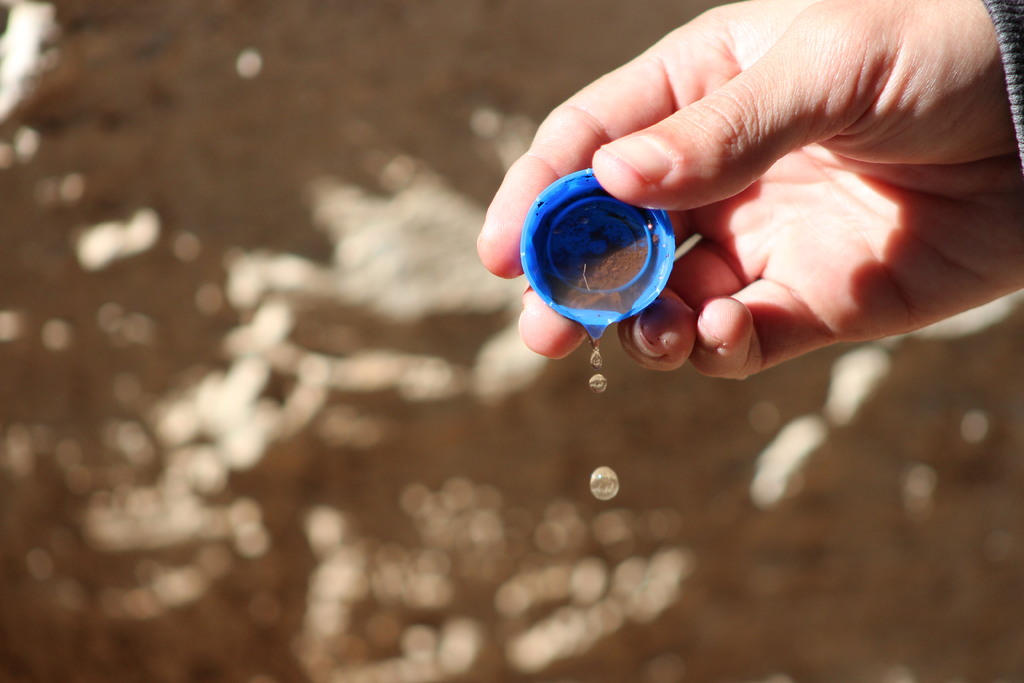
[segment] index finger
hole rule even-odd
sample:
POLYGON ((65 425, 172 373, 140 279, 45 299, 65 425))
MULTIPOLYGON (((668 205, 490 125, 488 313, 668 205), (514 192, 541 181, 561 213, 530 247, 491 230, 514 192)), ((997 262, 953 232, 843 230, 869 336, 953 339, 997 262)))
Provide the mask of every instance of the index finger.
POLYGON ((490 271, 502 277, 516 277, 522 273, 519 255, 519 242, 522 226, 530 206, 543 189, 562 176, 589 166, 596 150, 606 143, 652 124, 670 114, 675 104, 661 60, 649 52, 598 80, 555 109, 540 126, 528 152, 511 166, 488 209, 483 229, 478 240, 479 257, 490 271))

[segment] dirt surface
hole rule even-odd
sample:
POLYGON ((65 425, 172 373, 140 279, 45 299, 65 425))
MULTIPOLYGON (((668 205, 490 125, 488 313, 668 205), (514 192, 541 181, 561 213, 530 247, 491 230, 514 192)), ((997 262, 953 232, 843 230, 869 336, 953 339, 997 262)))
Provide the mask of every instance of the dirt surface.
MULTIPOLYGON (((930 683, 1024 681, 1024 313, 1010 301, 937 331, 876 345, 829 349, 742 382, 706 379, 689 370, 659 375, 634 368, 609 339, 602 347, 609 390, 597 397, 587 389, 589 349, 547 364, 523 350, 514 333, 520 285, 494 281, 474 261, 475 230, 505 167, 546 112, 577 88, 633 55, 699 10, 678 2, 427 1, 67 0, 56 4, 56 33, 37 85, 0 128, 0 681, 241 681, 247 683, 390 681, 930 683), (589 495, 588 476, 600 464, 617 470, 622 491, 607 503, 589 495)), ((0 28, 15 11, 0 6, 0 28)))

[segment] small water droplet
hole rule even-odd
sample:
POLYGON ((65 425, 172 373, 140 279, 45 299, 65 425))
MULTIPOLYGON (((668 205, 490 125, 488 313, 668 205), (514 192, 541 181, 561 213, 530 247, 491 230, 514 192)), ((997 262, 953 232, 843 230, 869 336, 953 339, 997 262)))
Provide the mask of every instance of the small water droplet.
POLYGON ((590 489, 595 498, 604 501, 610 500, 616 496, 619 490, 619 480, 617 474, 610 467, 602 466, 594 470, 590 478, 590 489))
MULTIPOLYGON (((600 340, 590 336, 590 344, 592 348, 592 352, 590 358, 590 365, 595 370, 599 370, 603 365, 603 359, 600 350, 600 340)), ((592 389, 594 380, 592 377, 591 382, 592 389)))
POLYGON ((589 385, 592 392, 597 393, 603 393, 607 388, 607 380, 603 374, 597 373, 592 376, 589 381, 589 385))

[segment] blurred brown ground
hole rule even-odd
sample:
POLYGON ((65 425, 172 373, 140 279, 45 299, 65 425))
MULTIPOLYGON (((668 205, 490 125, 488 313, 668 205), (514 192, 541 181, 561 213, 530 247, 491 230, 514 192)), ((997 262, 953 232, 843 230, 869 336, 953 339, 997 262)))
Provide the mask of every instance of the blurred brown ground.
POLYGON ((287 0, 66 0, 56 3, 56 58, 28 98, 0 127, 6 155, 0 181, 0 681, 407 681, 925 683, 1024 681, 1024 314, 1012 307, 978 331, 912 337, 868 351, 889 364, 855 416, 839 420, 825 408, 834 365, 850 348, 830 349, 742 382, 711 380, 686 370, 664 376, 638 370, 606 343, 607 394, 590 395, 586 353, 538 367, 513 349, 485 362, 481 353, 514 319, 518 291, 493 284, 472 261, 472 224, 500 181, 504 161, 555 104, 701 10, 685 3, 545 0, 287 0), (774 505, 755 505, 749 492, 759 454, 790 422, 804 416, 825 430, 823 440, 774 505), (77 248, 92 225, 132 218, 142 208, 159 219, 157 241, 142 251, 90 271, 77 248), (605 463, 618 471, 623 489, 612 503, 598 503, 586 489, 590 470, 605 463), (401 251, 378 299, 359 292, 366 263, 386 265, 401 251), (456 266, 436 265, 434 234, 456 224, 444 237, 460 247, 456 266), (242 266, 263 258, 286 274, 245 281, 242 266), (403 238, 377 243, 361 219, 403 238), (497 373, 498 390, 478 388, 486 369, 497 373))

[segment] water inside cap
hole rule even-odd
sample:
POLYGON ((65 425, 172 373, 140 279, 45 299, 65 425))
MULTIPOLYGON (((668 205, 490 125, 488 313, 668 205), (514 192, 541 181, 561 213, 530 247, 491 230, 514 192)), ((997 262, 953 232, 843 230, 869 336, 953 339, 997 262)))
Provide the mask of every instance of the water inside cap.
POLYGON ((658 296, 666 284, 674 259, 675 242, 670 220, 666 211, 636 207, 611 197, 600 185, 590 168, 561 178, 546 188, 533 204, 525 222, 521 242, 521 258, 525 274, 532 288, 557 312, 582 324, 593 339, 598 339, 610 324, 637 314, 658 296))

